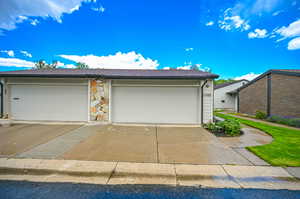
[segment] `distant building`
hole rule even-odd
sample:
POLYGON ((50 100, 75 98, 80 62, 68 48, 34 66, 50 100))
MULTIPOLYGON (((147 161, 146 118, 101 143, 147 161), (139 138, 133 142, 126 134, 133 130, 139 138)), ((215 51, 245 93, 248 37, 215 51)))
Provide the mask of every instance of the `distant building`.
POLYGON ((239 81, 229 82, 228 82, 221 84, 215 86, 214 95, 214 108, 217 109, 227 109, 235 111, 237 111, 237 89, 246 84, 247 82, 248 84, 248 80, 237 80, 239 81))
POLYGON ((238 89, 239 97, 238 105, 239 109, 238 111, 242 113, 253 114, 258 110, 262 111, 270 115, 274 115, 290 117, 300 117, 300 70, 287 70, 283 69, 281 70, 270 70, 264 73, 242 87, 238 89))

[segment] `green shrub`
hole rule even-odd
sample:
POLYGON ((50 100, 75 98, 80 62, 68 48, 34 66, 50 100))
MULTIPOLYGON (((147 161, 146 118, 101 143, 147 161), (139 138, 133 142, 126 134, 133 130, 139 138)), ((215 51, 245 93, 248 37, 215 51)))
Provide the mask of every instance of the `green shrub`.
POLYGON ((204 128, 205 128, 214 133, 218 133, 223 131, 222 130, 220 126, 219 127, 218 123, 207 123, 209 124, 204 124, 204 128))
POLYGON ((255 118, 260 119, 266 119, 267 118, 267 114, 265 112, 258 110, 257 109, 255 116, 255 118))
POLYGON ((241 128, 240 123, 237 121, 235 120, 227 119, 221 122, 205 124, 204 127, 210 131, 217 134, 220 133, 224 133, 229 136, 235 136, 240 134, 241 128))
POLYGON ((227 119, 223 121, 218 123, 219 126, 224 130, 225 134, 232 136, 234 136, 240 134, 241 127, 239 122, 235 120, 227 119))

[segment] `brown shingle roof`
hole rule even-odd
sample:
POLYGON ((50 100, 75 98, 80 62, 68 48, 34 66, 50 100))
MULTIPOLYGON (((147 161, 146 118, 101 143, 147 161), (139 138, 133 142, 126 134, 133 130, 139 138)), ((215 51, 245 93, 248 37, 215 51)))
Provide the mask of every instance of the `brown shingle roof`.
POLYGON ((95 77, 110 78, 123 79, 127 78, 140 79, 138 78, 145 79, 198 79, 213 78, 217 78, 218 75, 206 72, 201 71, 185 70, 143 70, 121 69, 34 69, 30 70, 22 70, 12 71, 0 72, 0 77, 75 77, 73 78, 80 77, 82 78, 87 77, 95 77))

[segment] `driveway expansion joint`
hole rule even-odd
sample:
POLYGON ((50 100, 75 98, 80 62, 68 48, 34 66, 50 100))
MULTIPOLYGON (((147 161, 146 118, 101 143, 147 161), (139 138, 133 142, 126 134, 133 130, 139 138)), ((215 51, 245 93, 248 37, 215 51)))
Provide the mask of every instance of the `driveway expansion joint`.
POLYGON ((227 175, 230 180, 231 180, 237 184, 242 188, 244 188, 234 177, 230 175, 224 167, 223 165, 220 165, 221 167, 227 175))
POLYGON ((117 161, 112 171, 107 180, 105 184, 108 184, 110 180, 114 174, 116 170, 118 163, 117 161))

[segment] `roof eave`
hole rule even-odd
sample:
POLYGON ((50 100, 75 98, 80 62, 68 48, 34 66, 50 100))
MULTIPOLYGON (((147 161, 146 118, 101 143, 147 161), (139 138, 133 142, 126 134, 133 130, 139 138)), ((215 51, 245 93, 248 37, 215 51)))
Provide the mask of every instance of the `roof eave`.
POLYGON ((254 83, 259 80, 270 74, 279 74, 293 76, 299 76, 300 78, 300 73, 296 72, 286 71, 281 71, 272 69, 270 70, 269 70, 252 80, 243 86, 236 90, 238 91, 238 92, 254 83))
POLYGON ((204 77, 196 76, 128 76, 110 75, 93 75, 89 74, 83 75, 82 74, 78 75, 55 74, 49 75, 50 74, 45 75, 37 74, 18 74, 20 75, 14 74, 2 74, 0 77, 15 77, 34 78, 38 77, 43 78, 97 78, 116 79, 213 79, 218 78, 218 75, 202 76, 204 77))

